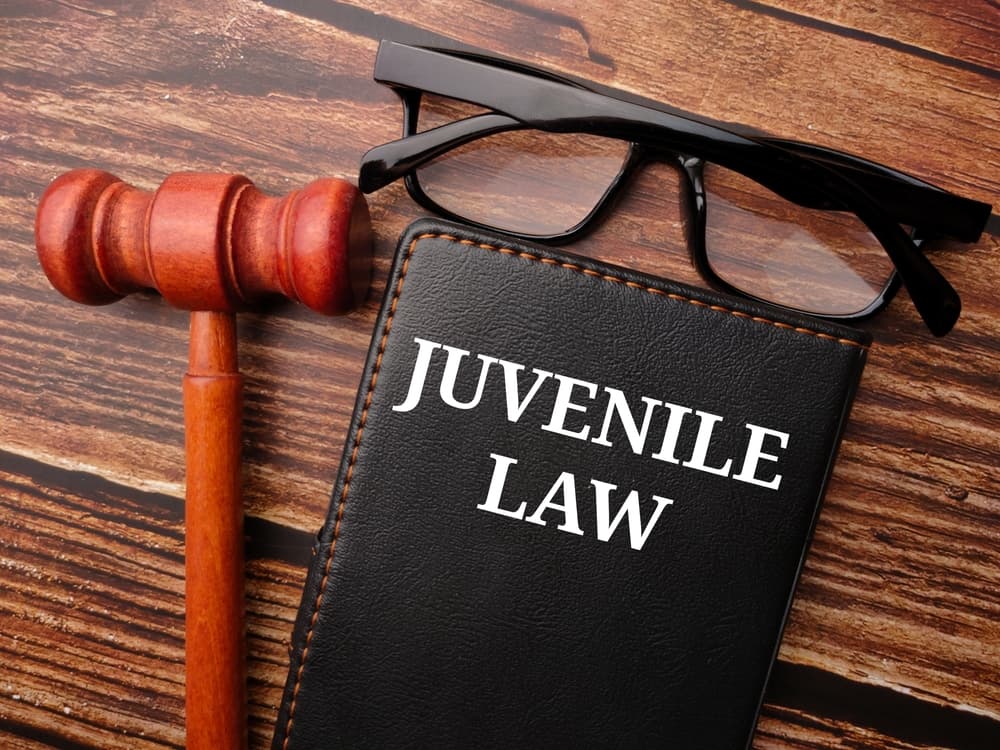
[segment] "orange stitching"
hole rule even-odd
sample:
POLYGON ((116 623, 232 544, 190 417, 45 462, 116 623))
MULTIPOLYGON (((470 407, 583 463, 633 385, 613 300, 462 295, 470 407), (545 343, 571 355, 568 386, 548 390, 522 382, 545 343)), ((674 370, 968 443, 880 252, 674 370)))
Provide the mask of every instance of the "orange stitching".
POLYGON ((585 275, 668 298, 748 320, 864 349, 868 348, 857 342, 801 327, 788 324, 669 292, 615 276, 602 273, 576 265, 522 251, 481 243, 444 234, 427 233, 415 237, 408 248, 389 309, 365 400, 339 501, 333 535, 306 636, 290 704, 283 749, 287 750, 290 741, 299 691, 315 627, 328 584, 347 499, 361 442, 386 348, 387 341, 410 262, 418 242, 425 239, 444 239, 464 245, 527 259, 549 265, 562 267, 585 275))
POLYGON ((298 695, 301 687, 303 674, 323 599, 326 591, 343 519, 344 511, 362 439, 379 374, 388 337, 411 257, 417 243, 422 237, 418 237, 411 243, 402 267, 390 307, 390 312, 385 324, 364 404, 345 477, 344 486, 340 496, 332 539, 324 566, 324 570, 310 620, 292 694, 285 730, 286 734, 282 747, 287 750, 290 741, 298 695))
MULTIPOLYGON (((723 312, 737 317, 820 338, 863 349, 868 349, 866 345, 849 339, 841 338, 803 327, 796 326, 724 307, 703 302, 699 300, 647 286, 617 276, 605 274, 571 263, 559 261, 527 252, 477 242, 445 234, 427 233, 416 237, 413 243, 425 239, 444 239, 464 245, 502 253, 560 267, 613 283, 623 284, 627 287, 666 297, 700 307, 704 307, 717 312, 723 312)), ((406 261, 414 250, 412 244, 406 261)))

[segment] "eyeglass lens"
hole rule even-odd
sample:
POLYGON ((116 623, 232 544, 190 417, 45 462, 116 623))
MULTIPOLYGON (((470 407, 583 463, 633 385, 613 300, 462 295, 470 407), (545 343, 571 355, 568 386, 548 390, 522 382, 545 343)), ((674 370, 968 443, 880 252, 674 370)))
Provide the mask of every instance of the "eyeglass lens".
MULTIPOLYGON (((502 230, 531 235, 550 235, 564 233, 584 220, 619 174, 628 154, 628 144, 618 140, 583 134, 560 134, 529 130, 514 130, 491 135, 453 149, 417 170, 417 179, 424 192, 442 208, 455 214, 502 230)), ((418 118, 418 129, 422 131, 482 112, 459 102, 424 95, 418 118)))
POLYGON ((782 305, 817 314, 844 316, 861 313, 881 294, 890 281, 893 266, 878 240, 853 213, 811 210, 781 198, 754 181, 728 169, 709 164, 705 166, 706 220, 705 247, 708 264, 719 277, 744 293, 782 305))

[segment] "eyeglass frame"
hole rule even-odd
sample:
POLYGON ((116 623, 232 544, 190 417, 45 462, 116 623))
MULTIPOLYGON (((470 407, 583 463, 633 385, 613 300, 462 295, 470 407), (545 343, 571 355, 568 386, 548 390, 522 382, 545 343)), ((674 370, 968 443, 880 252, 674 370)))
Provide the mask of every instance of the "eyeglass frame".
POLYGON ((688 200, 695 221, 689 222, 688 245, 698 272, 711 283, 727 291, 775 305, 773 301, 756 297, 720 278, 709 265, 705 240, 707 213, 702 171, 706 161, 738 172, 789 201, 811 209, 851 211, 873 233, 893 263, 894 271, 879 296, 861 311, 842 315, 818 315, 830 319, 861 320, 886 306, 902 283, 929 329, 939 337, 951 330, 962 307, 957 292, 919 248, 924 238, 947 236, 963 242, 976 242, 990 217, 991 205, 950 193, 915 177, 847 153, 802 142, 768 136, 739 125, 715 123, 668 106, 605 87, 570 79, 528 65, 479 52, 421 47, 382 40, 376 59, 374 79, 397 92, 404 104, 404 138, 370 149, 360 161, 359 188, 368 194, 402 177, 413 200, 442 216, 486 228, 491 226, 441 207, 422 190, 416 168, 461 145, 496 133, 525 129, 562 133, 585 133, 622 140, 630 145, 621 169, 587 216, 563 233, 541 235, 502 231, 530 240, 554 243, 570 242, 593 228, 634 174, 649 161, 673 162, 686 175, 688 200), (436 94, 493 110, 420 132, 416 128, 422 94, 436 94), (902 225, 914 227, 910 235, 902 225))

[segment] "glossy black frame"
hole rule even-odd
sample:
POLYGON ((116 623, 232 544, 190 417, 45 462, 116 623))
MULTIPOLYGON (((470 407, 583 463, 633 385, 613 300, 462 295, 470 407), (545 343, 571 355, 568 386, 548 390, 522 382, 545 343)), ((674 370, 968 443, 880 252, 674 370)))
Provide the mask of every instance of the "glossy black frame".
POLYGON ((694 211, 687 243, 698 271, 712 284, 743 296, 751 296, 718 277, 708 263, 705 248, 706 199, 700 174, 706 161, 743 174, 790 201, 815 210, 851 210, 883 245, 896 271, 877 299, 864 310, 848 315, 823 317, 856 320, 869 316, 887 304, 902 281, 922 318, 934 335, 945 335, 953 326, 962 308, 958 294, 918 247, 921 239, 944 236, 965 242, 976 242, 990 216, 990 205, 961 197, 903 173, 840 151, 760 134, 743 126, 716 123, 625 93, 560 76, 520 63, 473 51, 432 49, 383 40, 378 50, 374 78, 396 90, 404 104, 404 138, 370 149, 361 160, 359 187, 368 194, 402 177, 415 201, 440 215, 484 227, 469 217, 458 216, 438 205, 421 189, 415 168, 454 148, 493 133, 529 128, 553 132, 588 133, 627 141, 631 147, 622 169, 592 211, 577 226, 557 235, 510 234, 541 242, 569 242, 591 228, 639 168, 651 159, 676 164, 687 177, 689 207, 694 211), (417 133, 417 120, 421 95, 426 92, 467 102, 493 110, 417 133), (912 236, 902 226, 913 227, 912 236))

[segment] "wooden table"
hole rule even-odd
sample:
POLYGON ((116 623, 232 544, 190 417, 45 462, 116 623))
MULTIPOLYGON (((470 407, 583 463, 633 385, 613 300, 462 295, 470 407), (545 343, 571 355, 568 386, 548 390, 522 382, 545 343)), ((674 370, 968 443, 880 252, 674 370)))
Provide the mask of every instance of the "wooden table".
MULTIPOLYGON (((137 295, 104 309, 71 304, 50 288, 35 259, 32 231, 34 205, 48 182, 66 169, 94 165, 149 189, 177 170, 240 171, 277 194, 326 174, 354 179, 362 151, 399 135, 401 110, 393 93, 370 80, 378 39, 431 43, 450 38, 661 100, 687 110, 866 155, 974 198, 1000 205, 1000 9, 990 0, 936 0, 826 3, 813 0, 594 3, 307 0, 103 3, 10 1, 0 4, 0 483, 0 747, 151 748, 183 746, 183 446, 180 380, 185 368, 187 317, 153 295, 137 295)), ((964 316, 948 338, 932 338, 903 294, 867 326, 876 338, 786 632, 754 748, 1000 748, 1000 257, 995 237, 933 258, 964 298, 964 316)), ((268 747, 286 670, 289 639, 312 540, 325 512, 395 238, 421 212, 398 183, 370 197, 377 238, 373 293, 360 311, 327 320, 291 303, 241 317, 241 363, 247 377, 245 421, 250 724, 251 747, 268 747)), ((606 223, 574 251, 698 284, 684 250, 672 171, 650 169, 606 223)))

